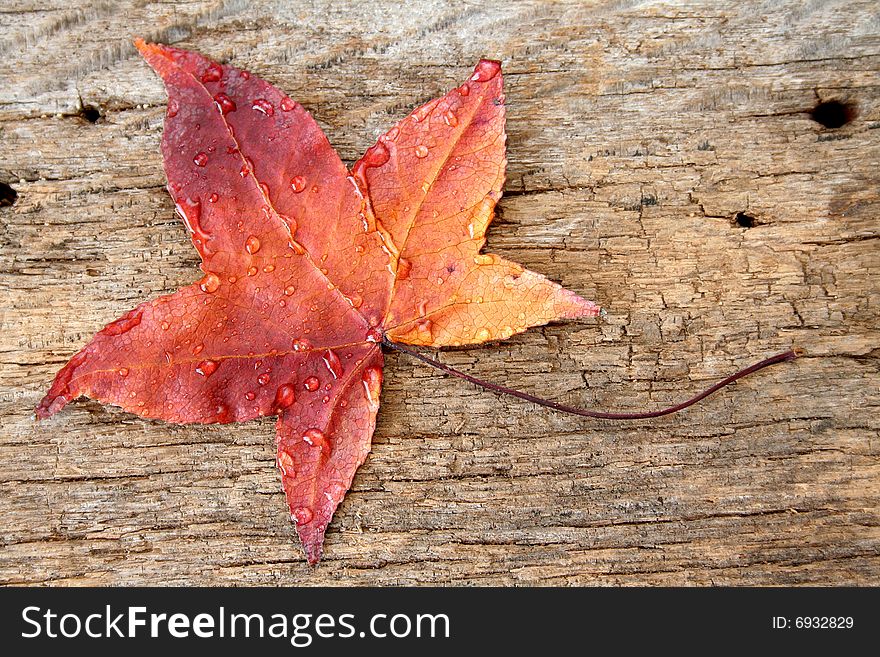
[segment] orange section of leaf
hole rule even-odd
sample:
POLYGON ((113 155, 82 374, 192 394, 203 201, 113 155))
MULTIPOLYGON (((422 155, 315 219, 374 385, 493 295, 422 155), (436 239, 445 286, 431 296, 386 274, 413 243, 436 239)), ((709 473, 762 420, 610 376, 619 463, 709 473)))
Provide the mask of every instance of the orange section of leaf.
POLYGON ((571 318, 598 314, 598 307, 540 276, 493 255, 481 253, 496 202, 501 196, 505 172, 505 112, 500 63, 483 59, 466 82, 442 97, 420 107, 386 133, 352 169, 368 193, 378 226, 392 254, 395 282, 383 322, 389 338, 396 341, 434 347, 471 344, 500 339, 559 318, 571 318))

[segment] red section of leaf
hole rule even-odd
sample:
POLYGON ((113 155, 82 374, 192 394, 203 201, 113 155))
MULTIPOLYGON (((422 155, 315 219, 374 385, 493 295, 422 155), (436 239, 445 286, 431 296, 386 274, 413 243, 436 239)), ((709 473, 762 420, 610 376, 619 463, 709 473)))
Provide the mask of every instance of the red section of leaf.
POLYGON ((504 177, 504 110, 499 63, 481 60, 471 78, 458 89, 416 110, 370 149, 349 174, 316 123, 302 107, 264 81, 191 52, 138 42, 141 53, 165 81, 169 99, 162 147, 169 190, 201 256, 203 274, 198 282, 143 304, 107 326, 59 372, 36 414, 47 418, 80 394, 111 403, 141 416, 182 423, 224 423, 277 414, 278 464, 291 513, 311 564, 321 558, 324 532, 369 449, 379 405, 383 360, 379 343, 383 335, 403 342, 437 345, 474 343, 499 338, 557 318, 595 314, 598 308, 537 274, 480 251, 504 177))

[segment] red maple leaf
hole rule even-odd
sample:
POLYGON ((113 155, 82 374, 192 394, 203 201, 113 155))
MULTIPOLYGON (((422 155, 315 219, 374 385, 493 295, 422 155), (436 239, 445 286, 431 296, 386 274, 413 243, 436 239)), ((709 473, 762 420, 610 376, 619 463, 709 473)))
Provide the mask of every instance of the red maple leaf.
POLYGON ((229 423, 277 415, 277 463, 292 516, 310 564, 320 560, 326 527, 368 453, 378 409, 383 367, 382 342, 440 346, 476 344, 504 338, 555 319, 597 315, 597 306, 510 261, 480 252, 505 176, 505 111, 499 62, 482 59, 464 85, 422 106, 382 136, 348 172, 313 118, 297 103, 260 78, 187 51, 137 41, 140 52, 164 80, 169 97, 162 148, 169 189, 202 260, 202 279, 173 293, 144 303, 105 327, 61 369, 36 413, 46 419, 82 394, 146 417, 178 423, 229 423))

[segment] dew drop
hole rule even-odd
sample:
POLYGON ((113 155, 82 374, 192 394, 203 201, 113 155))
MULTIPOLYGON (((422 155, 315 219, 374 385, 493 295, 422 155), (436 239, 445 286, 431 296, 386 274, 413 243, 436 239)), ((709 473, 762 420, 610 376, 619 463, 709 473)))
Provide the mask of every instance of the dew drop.
POLYGON ((279 408, 287 408, 293 404, 296 398, 294 389, 290 384, 281 385, 276 392, 275 403, 279 408))
POLYGON ((336 380, 344 373, 344 368, 337 354, 331 350, 326 350, 322 356, 322 358, 327 368, 336 380))
POLYGON ((248 276, 254 276, 258 273, 258 269, 256 266, 252 266, 248 268, 247 273, 248 276))
POLYGON ((428 147, 423 144, 419 144, 415 149, 415 153, 416 157, 420 158, 424 158, 428 156, 429 151, 428 147))
POLYGON ((390 153, 388 147, 381 141, 379 141, 368 149, 361 160, 361 164, 367 168, 374 168, 379 167, 387 163, 390 158, 390 153))
POLYGON ((215 412, 218 422, 223 423, 227 423, 232 421, 232 416, 228 407, 221 403, 216 405, 215 412))
POLYGON ((288 286, 284 289, 284 294, 287 296, 291 296, 295 293, 296 289, 295 286, 292 285, 288 286))
POLYGON ((261 247, 261 243, 259 239, 255 236, 251 235, 246 239, 245 248, 248 253, 253 254, 259 251, 261 247))
POLYGON ((375 328, 371 328, 366 335, 366 340, 370 342, 381 342, 383 338, 383 334, 379 329, 375 328))
POLYGON ((458 87, 458 91, 461 96, 466 97, 469 95, 469 90, 470 92, 469 86, 466 82, 458 87))
POLYGON ((216 193, 211 193, 208 199, 209 203, 216 203, 219 199, 219 195, 216 193))
POLYGON ((285 451, 280 451, 277 457, 277 466, 283 476, 291 477, 295 475, 294 462, 290 454, 285 451))
POLYGON ((382 369, 375 367, 369 367, 364 372, 362 378, 366 399, 371 410, 376 411, 379 406, 379 402, 382 380, 382 369))
POLYGON ((450 109, 445 112, 443 116, 444 121, 448 126, 452 127, 456 127, 458 124, 458 119, 454 112, 450 109))
POLYGON ((395 126, 388 130, 384 136, 386 140, 391 141, 396 141, 399 135, 399 128, 395 126))
POLYGON ((234 284, 237 280, 238 279, 234 276, 231 276, 227 278, 227 280, 230 284, 234 284))
POLYGON ((204 344, 201 343, 194 345, 191 350, 192 355, 197 355, 201 353, 204 349, 204 344))
POLYGON ((512 327, 508 326, 504 326, 501 330, 501 336, 505 339, 510 337, 514 334, 514 330, 512 327))
POLYGON ((302 176, 294 176, 290 181, 291 188, 295 193, 299 193, 305 190, 307 185, 305 178, 302 176))
POLYGON ((216 292, 219 288, 221 282, 219 278, 216 274, 209 272, 200 280, 199 286, 202 291, 210 294, 216 292))
POLYGON ((495 261, 494 257, 490 254, 480 254, 474 257, 474 263, 478 265, 492 265, 495 261))
POLYGON ((117 370, 120 377, 126 377, 129 373, 129 369, 124 367, 117 370))
POLYGON ((346 491, 346 487, 338 482, 334 482, 328 486, 328 490, 326 494, 330 499, 332 501, 341 501, 346 491))
POLYGON ((296 107, 296 103, 290 98, 285 96, 280 103, 280 107, 282 111, 287 112, 292 111, 296 107))
POLYGON ((144 312, 142 308, 136 308, 124 316, 118 319, 114 322, 111 322, 100 331, 102 335, 121 335, 128 332, 136 326, 141 323, 141 316, 144 312))
POLYGON ((272 104, 267 100, 263 98, 259 98, 254 100, 252 107, 253 109, 262 113, 267 116, 271 116, 274 115, 274 108, 272 104))
POLYGON ((245 397, 248 401, 252 401, 254 400, 256 396, 254 392, 250 391, 249 391, 245 393, 245 397))
POLYGON ((501 71, 501 63, 497 61, 484 59, 479 62, 475 68, 474 74, 471 76, 470 80, 480 82, 485 82, 494 78, 501 71))
POLYGON ((241 168, 238 174, 242 177, 247 177, 250 173, 250 169, 245 163, 241 168))
POLYGON ((193 159, 194 164, 195 164, 199 167, 205 167, 208 161, 208 155, 203 152, 199 152, 193 159))
POLYGON ((307 524, 313 519, 314 515, 312 511, 305 507, 298 507, 292 512, 291 517, 294 522, 298 525, 307 524))
POLYGON ((179 103, 176 99, 172 99, 168 101, 167 110, 167 117, 171 118, 175 117, 179 111, 179 103))
POLYGON ((320 386, 320 382, 318 378, 313 376, 309 376, 311 377, 306 378, 303 384, 304 388, 308 391, 313 392, 317 390, 320 386))
POLYGON ((356 309, 361 307, 363 303, 363 298, 357 294, 353 294, 348 297, 348 299, 352 307, 356 309))
POLYGON ((215 62, 212 62, 203 73, 201 77, 201 82, 212 82, 219 81, 222 76, 222 69, 220 65, 215 62))
POLYGON ((312 347, 311 343, 307 340, 303 338, 298 338, 293 340, 292 345, 292 349, 297 352, 308 351, 312 347))
POLYGON ((321 447, 325 441, 325 435, 320 429, 314 428, 310 428, 303 433, 303 441, 309 444, 309 445, 321 447))
POLYGON ((166 321, 162 321, 160 324, 161 330, 165 331, 169 330, 170 326, 170 324, 166 321))
POLYGON ((263 268, 263 272, 268 273, 272 273, 275 269, 275 265, 271 264, 269 264, 264 267, 263 268))
POLYGON ((410 274, 412 268, 412 264, 410 260, 403 258, 399 258, 397 266, 397 278, 402 280, 407 278, 410 274))
POLYGON ((475 334, 475 339, 479 341, 483 341, 488 340, 491 336, 489 330, 485 328, 480 328, 475 334))
POLYGON ((210 360, 202 360, 196 367, 195 371, 199 374, 203 376, 208 377, 212 375, 217 369, 219 365, 216 361, 210 360))
POLYGON ((260 375, 259 375, 257 379, 258 384, 262 386, 265 385, 270 381, 271 377, 270 377, 269 373, 264 373, 260 375))
POLYGON ((216 103, 221 114, 225 115, 236 110, 236 104, 226 93, 219 93, 214 96, 215 103, 216 103))

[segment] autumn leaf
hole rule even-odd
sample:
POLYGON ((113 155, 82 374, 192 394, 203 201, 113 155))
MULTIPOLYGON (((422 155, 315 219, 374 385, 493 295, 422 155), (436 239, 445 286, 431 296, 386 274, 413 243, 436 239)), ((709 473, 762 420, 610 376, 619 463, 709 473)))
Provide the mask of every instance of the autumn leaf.
POLYGON ((61 369, 36 413, 47 419, 82 394, 142 416, 177 423, 230 423, 277 415, 277 462, 290 511, 310 564, 320 560, 325 530, 369 451, 379 405, 383 363, 382 342, 440 346, 477 344, 503 338, 555 319, 597 315, 598 306, 512 262, 481 251, 505 175, 505 112, 500 63, 482 59, 466 82, 449 93, 422 106, 384 134, 349 172, 309 113, 276 88, 245 71, 218 64, 192 52, 138 41, 137 48, 166 83, 168 103, 162 147, 169 191, 202 259, 200 280, 173 293, 144 303, 105 327, 61 369))

